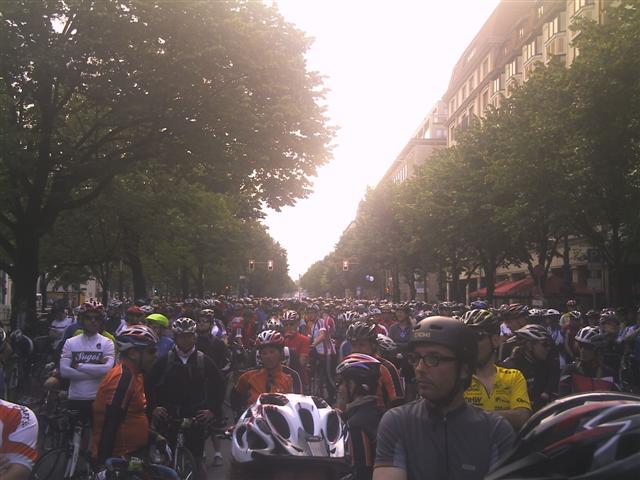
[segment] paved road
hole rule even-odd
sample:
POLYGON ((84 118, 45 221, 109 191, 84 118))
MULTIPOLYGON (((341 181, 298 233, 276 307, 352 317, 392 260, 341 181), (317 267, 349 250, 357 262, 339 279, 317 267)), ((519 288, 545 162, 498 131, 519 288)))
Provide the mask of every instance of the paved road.
POLYGON ((207 458, 208 474, 208 480, 221 480, 229 478, 229 470, 231 461, 230 450, 230 440, 221 440, 221 447, 223 458, 223 466, 214 467, 210 466, 213 459, 213 449, 212 442, 208 440, 205 447, 205 453, 207 458))

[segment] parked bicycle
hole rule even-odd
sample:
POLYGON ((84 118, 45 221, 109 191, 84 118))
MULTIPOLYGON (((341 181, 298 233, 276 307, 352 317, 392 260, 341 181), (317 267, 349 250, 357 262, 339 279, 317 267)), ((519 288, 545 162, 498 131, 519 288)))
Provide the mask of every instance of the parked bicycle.
POLYGON ((68 410, 62 410, 61 415, 69 419, 69 427, 66 432, 68 436, 66 445, 50 450, 39 459, 34 467, 32 477, 36 480, 68 479, 79 480, 93 480, 93 472, 91 460, 84 441, 90 437, 90 426, 87 419, 83 419, 78 411, 68 410))

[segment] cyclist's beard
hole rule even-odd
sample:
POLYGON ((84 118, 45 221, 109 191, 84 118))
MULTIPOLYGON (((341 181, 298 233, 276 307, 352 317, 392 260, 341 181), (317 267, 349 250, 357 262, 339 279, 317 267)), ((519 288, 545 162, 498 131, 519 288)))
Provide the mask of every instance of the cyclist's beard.
POLYGON ((435 400, 429 399, 425 399, 428 405, 435 410, 439 411, 450 405, 457 395, 462 391, 464 391, 464 387, 463 380, 460 379, 460 374, 461 364, 458 360, 455 376, 456 374, 456 380, 453 386, 449 392, 444 396, 440 398, 435 400))

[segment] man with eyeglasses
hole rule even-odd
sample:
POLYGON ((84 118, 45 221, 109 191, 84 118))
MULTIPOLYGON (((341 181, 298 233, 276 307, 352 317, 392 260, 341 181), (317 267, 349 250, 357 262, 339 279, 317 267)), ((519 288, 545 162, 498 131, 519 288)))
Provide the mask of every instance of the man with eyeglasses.
POLYGON ((533 411, 536 411, 554 399, 557 394, 559 377, 559 362, 550 356, 554 344, 550 333, 544 326, 536 324, 529 324, 515 331, 513 337, 507 341, 515 345, 512 354, 500 365, 505 368, 519 370, 526 379, 529 397, 533 407, 533 411))
POLYGON ((477 369, 464 396, 468 402, 485 410, 494 412, 509 421, 514 429, 519 430, 531 414, 531 405, 524 376, 519 370, 506 368, 496 365, 497 353, 500 346, 500 325, 489 310, 477 309, 466 312, 461 321, 475 333, 477 345, 477 369))
POLYGON ((378 428, 376 458, 373 480, 436 480, 453 478, 482 479, 493 464, 511 448, 515 436, 512 428, 504 418, 476 407, 465 402, 464 391, 470 384, 477 360, 477 345, 474 332, 457 319, 436 316, 423 319, 415 326, 409 346, 408 360, 414 366, 417 385, 422 398, 386 412, 378 428))

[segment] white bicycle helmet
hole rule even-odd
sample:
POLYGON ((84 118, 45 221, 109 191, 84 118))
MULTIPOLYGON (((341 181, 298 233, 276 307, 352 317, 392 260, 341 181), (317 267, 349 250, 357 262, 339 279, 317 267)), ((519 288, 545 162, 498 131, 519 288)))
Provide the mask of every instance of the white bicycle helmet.
POLYGON ((318 459, 346 461, 346 451, 347 429, 336 410, 331 407, 320 397, 291 394, 266 393, 260 395, 255 403, 242 414, 235 427, 231 439, 231 453, 234 460, 240 463, 248 463, 258 458, 282 461, 294 458, 318 459))
POLYGON ((575 337, 576 342, 592 345, 598 348, 603 347, 607 340, 605 335, 601 331, 599 327, 591 326, 585 326, 579 330, 575 337))
POLYGON ((119 351, 123 352, 132 348, 146 348, 152 346, 157 345, 159 338, 153 329, 146 325, 132 325, 123 329, 116 338, 116 343, 119 351))
POLYGON ((552 340, 550 332, 544 327, 540 325, 534 324, 529 324, 515 331, 515 336, 518 340, 527 341, 542 341, 546 340, 550 341, 552 340))
POLYGON ((197 326, 196 322, 192 319, 188 317, 182 317, 175 320, 172 325, 172 330, 175 334, 186 333, 191 333, 195 334, 197 326))

